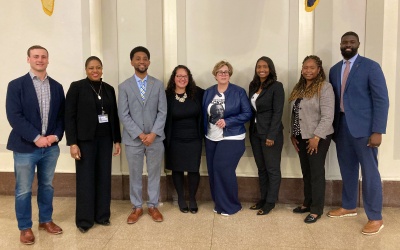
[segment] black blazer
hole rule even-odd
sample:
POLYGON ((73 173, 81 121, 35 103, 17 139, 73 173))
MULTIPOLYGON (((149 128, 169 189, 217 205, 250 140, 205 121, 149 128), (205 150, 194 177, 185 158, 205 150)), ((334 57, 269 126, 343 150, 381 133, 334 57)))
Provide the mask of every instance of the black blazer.
MULTIPOLYGON (((256 104, 257 112, 252 105, 253 116, 250 122, 250 132, 254 132, 256 127, 258 134, 265 136, 265 139, 276 140, 278 133, 283 130, 282 118, 285 96, 285 95, 282 83, 278 81, 274 81, 266 86, 261 92, 256 100, 256 104)), ((249 91, 249 97, 250 101, 255 91, 249 91)))
MULTIPOLYGON (((164 129, 166 137, 164 141, 164 144, 166 148, 167 149, 170 145, 172 133, 172 116, 171 114, 173 107, 175 96, 174 94, 170 94, 166 92, 167 102, 167 115, 165 127, 164 129)), ((194 100, 198 107, 200 111, 200 114, 197 121, 198 127, 199 128, 198 133, 198 138, 202 139, 204 135, 203 123, 202 106, 202 102, 204 91, 201 87, 195 87, 197 88, 194 100)))
MULTIPOLYGON (((88 78, 86 78, 71 84, 66 96, 65 111, 65 128, 67 145, 77 144, 78 140, 92 140, 95 138, 96 126, 98 122, 98 117, 94 95, 88 78)), ((108 116, 111 128, 111 132, 114 143, 121 142, 121 137, 115 91, 113 87, 103 81, 103 94, 107 96, 111 101, 111 110, 108 116)))

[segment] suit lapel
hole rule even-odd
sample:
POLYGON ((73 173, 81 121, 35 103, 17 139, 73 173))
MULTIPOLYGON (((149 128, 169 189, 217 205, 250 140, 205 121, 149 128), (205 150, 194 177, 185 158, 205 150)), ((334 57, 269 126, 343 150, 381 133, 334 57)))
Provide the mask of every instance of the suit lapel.
POLYGON ((359 55, 355 61, 354 64, 351 69, 346 83, 345 90, 344 90, 345 92, 350 84, 351 84, 352 80, 352 79, 357 72, 361 63, 362 63, 362 57, 359 55))
POLYGON ((36 110, 40 117, 40 112, 39 101, 37 95, 32 78, 31 79, 29 72, 26 76, 26 88, 28 92, 28 96, 31 96, 32 98, 33 104, 31 105, 34 105, 36 110))
POLYGON ((132 75, 131 80, 129 85, 132 91, 141 104, 144 105, 141 97, 140 92, 137 81, 136 80, 134 75, 133 77, 132 75))
POLYGON ((152 90, 154 85, 154 79, 152 77, 148 76, 146 89, 145 96, 145 101, 144 105, 146 104, 152 90))
POLYGON ((259 95, 257 99, 263 96, 267 91, 267 89, 265 88, 263 89, 262 90, 259 95))

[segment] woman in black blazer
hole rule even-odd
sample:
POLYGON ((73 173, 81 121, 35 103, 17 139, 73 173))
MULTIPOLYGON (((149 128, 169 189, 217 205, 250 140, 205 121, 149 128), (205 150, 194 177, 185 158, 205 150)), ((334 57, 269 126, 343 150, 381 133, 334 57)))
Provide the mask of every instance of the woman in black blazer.
POLYGON ((275 203, 278 199, 281 177, 281 171, 280 166, 283 143, 283 132, 282 117, 284 102, 284 91, 282 83, 277 81, 277 77, 273 61, 269 58, 264 56, 259 58, 256 64, 254 77, 249 87, 249 96, 254 114, 250 123, 250 140, 255 160, 258 170, 260 191, 261 193, 260 200, 249 209, 258 210, 257 215, 263 215, 267 214, 275 207, 275 203))
POLYGON ((196 86, 195 82, 189 69, 183 65, 178 65, 173 71, 170 77, 166 91, 167 101, 167 115, 165 127, 165 133, 166 137, 164 141, 165 149, 165 168, 171 170, 173 182, 178 195, 178 204, 181 212, 185 213, 189 212, 197 214, 198 208, 196 201, 196 195, 199 184, 200 178, 199 170, 201 157, 203 132, 202 125, 202 106, 201 106, 204 90, 196 86), (189 208, 185 200, 184 189, 184 173, 186 170, 187 174, 189 187, 189 208))
POLYGON ((85 66, 87 78, 72 83, 66 95, 65 130, 67 143, 70 147, 70 151, 71 157, 75 159, 76 171, 76 224, 78 228, 82 233, 86 232, 96 223, 107 226, 110 224, 111 180, 111 170, 112 156, 120 155, 121 149, 120 144, 121 138, 115 92, 113 87, 102 81, 102 61, 93 55, 86 60, 85 66), (114 143, 114 153, 112 152, 114 143))

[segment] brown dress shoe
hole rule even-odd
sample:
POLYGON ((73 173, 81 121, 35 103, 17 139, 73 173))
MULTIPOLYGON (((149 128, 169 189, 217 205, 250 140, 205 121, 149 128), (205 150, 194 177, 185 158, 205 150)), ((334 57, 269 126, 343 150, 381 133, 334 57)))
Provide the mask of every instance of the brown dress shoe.
POLYGON ((20 233, 20 242, 26 245, 30 245, 35 243, 35 238, 33 233, 30 227, 29 229, 21 230, 20 233))
POLYGON ((129 216, 128 215, 127 222, 128 224, 132 224, 136 223, 139 219, 139 218, 143 213, 143 209, 141 208, 134 208, 129 216))
POLYGON ((362 234, 367 235, 373 235, 379 233, 384 226, 383 224, 383 220, 369 220, 367 224, 364 227, 362 231, 362 234))
POLYGON ((39 225, 39 230, 44 230, 51 234, 53 234, 55 235, 63 233, 63 230, 57 225, 54 222, 50 221, 51 222, 41 223, 39 225))
POLYGON ((155 222, 161 222, 163 221, 163 217, 162 215, 156 207, 149 207, 148 209, 148 213, 152 218, 155 222))
POLYGON ((333 210, 328 212, 327 215, 329 217, 335 218, 348 217, 356 216, 357 214, 356 209, 349 210, 342 208, 338 208, 340 209, 333 210))

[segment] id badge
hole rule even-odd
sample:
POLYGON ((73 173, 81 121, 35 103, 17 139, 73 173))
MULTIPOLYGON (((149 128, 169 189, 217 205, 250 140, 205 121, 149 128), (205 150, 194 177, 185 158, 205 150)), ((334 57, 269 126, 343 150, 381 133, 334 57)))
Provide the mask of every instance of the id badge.
POLYGON ((107 123, 108 121, 108 115, 106 114, 100 114, 102 115, 98 115, 99 124, 100 123, 107 123))

